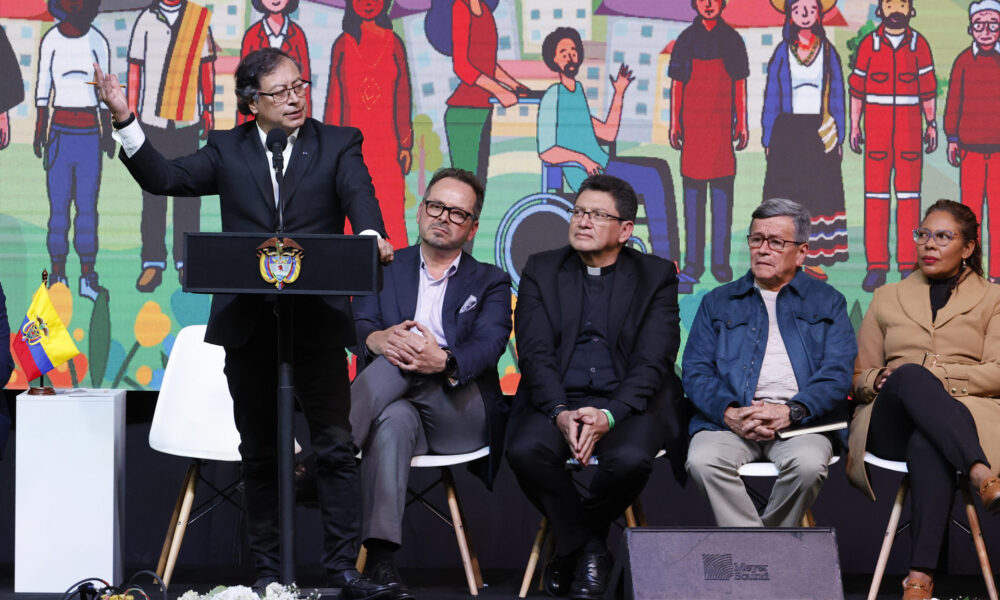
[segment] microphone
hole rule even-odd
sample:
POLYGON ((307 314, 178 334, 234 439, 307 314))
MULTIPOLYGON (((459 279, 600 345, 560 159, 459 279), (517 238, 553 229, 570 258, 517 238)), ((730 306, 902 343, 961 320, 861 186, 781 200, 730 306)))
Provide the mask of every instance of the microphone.
POLYGON ((283 178, 283 151, 287 144, 287 135, 285 131, 279 128, 273 128, 267 133, 265 145, 272 153, 272 165, 275 172, 276 180, 278 185, 277 202, 278 215, 279 219, 278 232, 284 232, 283 215, 283 205, 280 192, 283 178))

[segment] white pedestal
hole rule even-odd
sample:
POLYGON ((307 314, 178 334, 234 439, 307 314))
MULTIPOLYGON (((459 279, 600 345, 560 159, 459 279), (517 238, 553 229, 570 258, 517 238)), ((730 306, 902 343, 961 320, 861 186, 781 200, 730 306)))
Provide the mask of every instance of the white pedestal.
POLYGON ((125 392, 121 390, 87 389, 65 389, 52 396, 30 396, 23 392, 17 397, 16 428, 15 535, 15 572, 14 593, 61 593, 81 579, 98 577, 116 586, 122 578, 121 543, 123 538, 125 475, 124 454, 125 432, 125 392))

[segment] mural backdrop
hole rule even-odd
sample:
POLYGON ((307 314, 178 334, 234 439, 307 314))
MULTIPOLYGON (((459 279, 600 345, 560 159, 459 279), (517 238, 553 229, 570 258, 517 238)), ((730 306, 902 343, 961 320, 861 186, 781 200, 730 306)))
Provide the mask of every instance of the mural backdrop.
MULTIPOLYGON (((83 354, 51 374, 54 385, 157 389, 175 336, 182 327, 207 321, 209 298, 181 292, 183 231, 219 231, 218 198, 165 198, 142 192, 115 157, 108 112, 95 100, 92 63, 117 74, 147 135, 168 156, 193 152, 210 131, 246 121, 235 109, 233 74, 240 57, 262 47, 280 47, 298 60, 310 85, 310 114, 327 123, 359 127, 365 136, 363 150, 393 245, 415 243, 414 208, 434 170, 448 164, 471 170, 488 188, 478 236, 468 251, 511 272, 515 283, 529 253, 565 244, 573 193, 589 173, 606 172, 629 180, 643 200, 632 246, 675 262, 680 270, 682 321, 689 325, 704 293, 749 268, 745 234, 751 209, 765 197, 793 197, 814 215, 806 272, 841 289, 857 325, 875 289, 910 273, 916 260, 912 234, 924 206, 942 197, 962 200, 981 216, 990 279, 1000 278, 1000 141, 1000 1, 984 0, 971 16, 968 0, 562 0, 22 0, 0 3, 0 271, 13 324, 19 322, 43 269, 48 269, 51 297, 83 354)), ((499 367, 505 391, 513 391, 518 381, 513 341, 499 367)), ((17 371, 9 386, 26 387, 23 371, 17 371)))

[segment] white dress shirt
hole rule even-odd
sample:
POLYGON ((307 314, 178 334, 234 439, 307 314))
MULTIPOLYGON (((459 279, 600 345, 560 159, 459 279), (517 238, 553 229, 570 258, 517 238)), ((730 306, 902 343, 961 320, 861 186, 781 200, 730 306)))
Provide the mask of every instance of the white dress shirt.
MULTIPOLYGON (((449 280, 457 271, 461 258, 461 252, 455 259, 440 278, 434 279, 427 267, 421 247, 421 256, 418 293, 414 320, 427 328, 434 336, 440 347, 448 347, 448 341, 444 335, 442 319, 443 303, 449 280)), ((412 332, 421 333, 413 327, 412 332)))

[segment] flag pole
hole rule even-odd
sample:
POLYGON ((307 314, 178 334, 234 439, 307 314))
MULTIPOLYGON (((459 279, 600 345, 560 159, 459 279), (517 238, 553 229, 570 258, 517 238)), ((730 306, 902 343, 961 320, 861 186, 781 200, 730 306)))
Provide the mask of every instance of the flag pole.
MULTIPOLYGON (((32 395, 44 396, 57 395, 53 387, 45 385, 45 377, 42 373, 39 378, 40 387, 36 387, 32 386, 28 389, 27 394, 32 395)), ((43 269, 41 276, 42 284, 47 286, 47 281, 49 275, 46 269, 43 269)))

